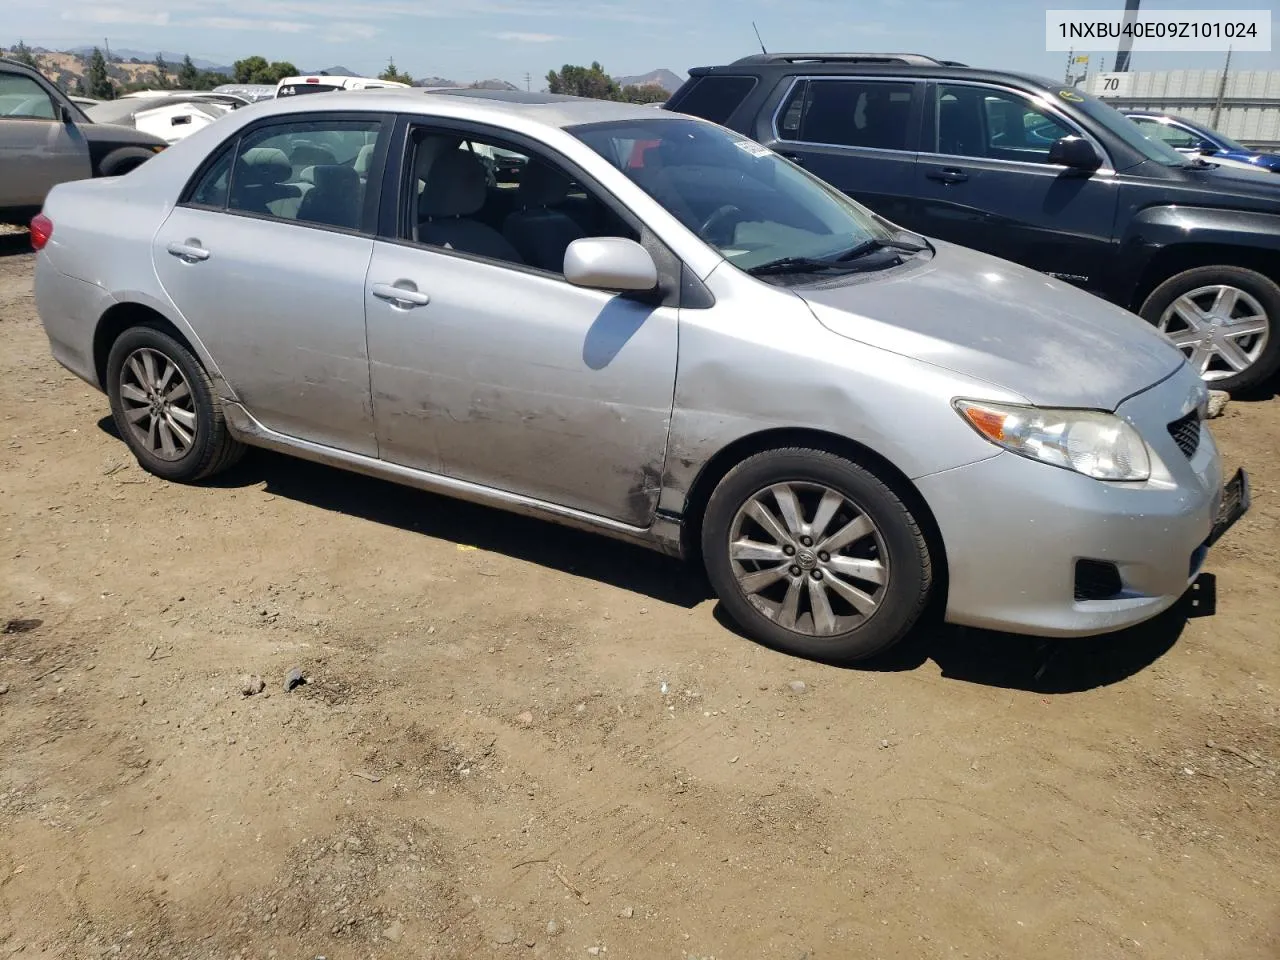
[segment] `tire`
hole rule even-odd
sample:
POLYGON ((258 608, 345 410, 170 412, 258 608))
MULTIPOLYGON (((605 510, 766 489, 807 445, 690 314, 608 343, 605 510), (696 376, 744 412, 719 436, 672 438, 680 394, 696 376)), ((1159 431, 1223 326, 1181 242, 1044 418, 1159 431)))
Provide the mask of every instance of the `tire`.
POLYGON ((112 413, 118 431, 145 470, 166 480, 188 483, 207 478, 233 465, 243 455, 245 447, 231 436, 209 378, 201 363, 185 346, 164 331, 148 326, 135 326, 122 333, 113 344, 108 357, 106 378, 112 413), (163 383, 163 391, 146 390, 147 381, 163 383), (162 398, 169 400, 167 408, 159 405, 162 398))
POLYGON ((139 147, 123 147, 111 152, 104 157, 99 165, 98 176, 103 177, 121 176, 128 173, 153 156, 155 152, 139 147))
MULTIPOLYGON (((1280 370, 1280 286, 1264 275, 1252 270, 1233 266, 1207 266, 1184 271, 1161 283, 1148 297, 1139 311, 1140 315, 1174 340, 1202 374, 1210 387, 1234 393, 1250 391, 1261 386, 1280 370), (1197 332, 1175 309, 1175 304, 1192 305, 1202 315, 1206 306, 1220 317, 1228 315, 1216 293, 1218 289, 1231 290, 1233 307, 1230 312, 1240 330, 1244 331, 1259 324, 1244 325, 1253 316, 1265 317, 1265 330, 1256 334, 1244 333, 1225 338, 1225 344, 1235 344, 1230 359, 1222 353, 1224 347, 1212 342, 1199 347, 1197 332)), ((1217 336, 1232 329, 1232 324, 1210 323, 1204 329, 1217 336)))
POLYGON ((904 637, 925 610, 934 580, 928 544, 915 517, 891 487, 864 466, 825 451, 791 448, 763 452, 748 458, 728 472, 712 493, 703 519, 701 545, 703 559, 711 585, 732 619, 754 640, 786 652, 833 663, 850 663, 881 653, 904 637), (857 530, 857 537, 842 545, 834 535, 857 530), (764 507, 773 517, 772 534, 757 508, 764 507), (789 523, 783 503, 789 498, 796 505, 789 523), (816 592, 821 593, 832 618, 828 620, 816 592), (822 504, 841 500, 834 514, 822 504))

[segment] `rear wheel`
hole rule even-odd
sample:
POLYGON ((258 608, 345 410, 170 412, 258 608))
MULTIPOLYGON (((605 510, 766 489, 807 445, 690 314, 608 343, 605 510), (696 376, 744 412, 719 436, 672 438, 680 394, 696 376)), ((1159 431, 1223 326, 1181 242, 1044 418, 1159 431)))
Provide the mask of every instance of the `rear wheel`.
POLYGON ((1141 316, 1168 336, 1184 353, 1191 364, 1212 388, 1235 392, 1259 387, 1280 369, 1280 286, 1258 272, 1234 266, 1210 266, 1185 271, 1165 281, 1152 292, 1140 310, 1141 316))
POLYGON ((860 660, 883 651, 903 637, 923 612, 932 586, 932 569, 928 546, 915 517, 889 485, 862 466, 823 450, 789 449, 758 453, 731 470, 712 493, 703 522, 702 549, 709 579, 729 614, 751 637, 776 648, 810 658, 838 662, 860 660))
POLYGON ((243 446, 230 435, 206 371, 186 347, 165 332, 151 327, 134 327, 125 331, 113 344, 107 362, 107 387, 116 428, 143 468, 160 477, 179 482, 200 480, 230 466, 243 454, 243 446))

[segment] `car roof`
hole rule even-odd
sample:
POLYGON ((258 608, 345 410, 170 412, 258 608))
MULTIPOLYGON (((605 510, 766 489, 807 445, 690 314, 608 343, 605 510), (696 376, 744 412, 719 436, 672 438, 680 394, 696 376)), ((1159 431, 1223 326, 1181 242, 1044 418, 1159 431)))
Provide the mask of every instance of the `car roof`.
POLYGON ((561 128, 601 122, 655 119, 654 111, 647 106, 554 94, 520 91, 461 88, 429 89, 377 88, 312 94, 302 97, 278 99, 259 104, 257 116, 349 107, 358 104, 360 110, 446 116, 502 124, 509 119, 561 128))
POLYGON ((1035 74, 979 68, 917 54, 837 53, 778 53, 747 56, 726 65, 695 67, 689 70, 690 79, 709 74, 748 75, 863 76, 908 76, 913 78, 969 80, 1007 84, 1010 80, 1041 90, 1055 90, 1071 86, 1035 74))

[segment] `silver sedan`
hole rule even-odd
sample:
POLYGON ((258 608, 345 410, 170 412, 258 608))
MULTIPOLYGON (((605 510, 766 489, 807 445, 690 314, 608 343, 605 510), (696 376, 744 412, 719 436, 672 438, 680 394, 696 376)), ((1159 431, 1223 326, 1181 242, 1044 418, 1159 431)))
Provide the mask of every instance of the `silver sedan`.
POLYGON ((320 94, 240 111, 182 141, 125 178, 56 187, 36 223, 38 307, 57 360, 108 396, 119 432, 145 469, 176 482, 196 482, 230 466, 250 444, 594 531, 701 561, 725 608, 753 638, 802 655, 844 661, 871 656, 903 637, 933 599, 951 622, 1062 637, 1119 629, 1168 609, 1198 573, 1208 547, 1249 505, 1244 474, 1223 486, 1218 450, 1204 422, 1206 387, 1173 345, 1137 317, 1049 277, 899 229, 758 144, 709 123, 639 107, 525 93, 401 91, 320 94))

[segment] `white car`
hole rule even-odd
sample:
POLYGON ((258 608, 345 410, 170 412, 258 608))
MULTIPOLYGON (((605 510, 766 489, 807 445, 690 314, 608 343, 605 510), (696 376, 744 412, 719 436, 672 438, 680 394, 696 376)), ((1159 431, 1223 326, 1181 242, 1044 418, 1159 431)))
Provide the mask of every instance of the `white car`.
POLYGON ((409 85, 394 81, 348 76, 310 75, 283 78, 276 86, 276 97, 286 97, 304 94, 349 90, 395 88, 407 89, 409 85))
POLYGON ((94 122, 123 124, 173 143, 210 124, 235 109, 248 105, 248 101, 238 96, 205 92, 169 91, 139 91, 112 101, 105 101, 85 108, 86 113, 94 122))

